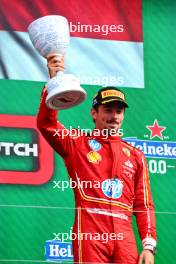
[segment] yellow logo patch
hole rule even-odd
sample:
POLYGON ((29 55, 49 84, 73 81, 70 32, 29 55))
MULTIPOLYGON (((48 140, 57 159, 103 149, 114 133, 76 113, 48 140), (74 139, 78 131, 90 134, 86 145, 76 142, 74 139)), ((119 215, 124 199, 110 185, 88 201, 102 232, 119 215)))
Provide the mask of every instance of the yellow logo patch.
POLYGON ((125 154, 126 156, 130 157, 130 150, 127 148, 122 148, 122 150, 125 154))
POLYGON ((98 164, 101 160, 101 156, 98 152, 94 151, 90 151, 87 155, 87 157, 89 161, 90 162, 96 164, 98 164))
POLYGON ((102 98, 104 98, 112 96, 121 98, 123 101, 124 99, 124 94, 122 92, 115 90, 109 90, 105 91, 102 91, 101 94, 102 98))

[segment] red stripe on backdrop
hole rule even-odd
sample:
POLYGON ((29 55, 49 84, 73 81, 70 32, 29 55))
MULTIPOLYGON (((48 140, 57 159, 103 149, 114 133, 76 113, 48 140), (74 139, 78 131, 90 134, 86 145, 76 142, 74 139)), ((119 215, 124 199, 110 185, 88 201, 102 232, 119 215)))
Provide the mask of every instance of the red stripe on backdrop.
POLYGON ((70 36, 78 37, 91 38, 115 40, 128 41, 133 41, 142 42, 142 0, 85 0, 25 0, 0 0, 0 11, 1 15, 0 24, 0 30, 19 31, 26 32, 29 24, 34 20, 42 16, 49 15, 64 15, 72 24, 77 26, 76 32, 72 32, 70 36), (99 30, 101 32, 85 32, 84 28, 81 33, 80 25, 92 25, 92 31, 99 30), (119 24, 124 26, 123 27, 117 28, 119 24), (117 30, 123 30, 123 32, 117 32, 117 30), (107 26, 101 27, 104 25, 109 25, 107 26), (94 25, 100 25, 98 27, 94 25))

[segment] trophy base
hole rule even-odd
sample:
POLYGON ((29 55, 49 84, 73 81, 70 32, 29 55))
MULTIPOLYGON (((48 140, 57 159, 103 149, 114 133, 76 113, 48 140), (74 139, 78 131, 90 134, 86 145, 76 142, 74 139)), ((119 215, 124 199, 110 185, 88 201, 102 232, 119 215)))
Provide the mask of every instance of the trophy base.
POLYGON ((46 105, 50 108, 56 110, 61 110, 70 108, 81 103, 86 97, 86 92, 80 85, 79 81, 74 75, 70 74, 63 74, 63 72, 59 72, 56 76, 56 77, 51 78, 47 84, 47 87, 48 95, 46 99, 46 105))
POLYGON ((65 91, 59 92, 56 94, 55 92, 54 95, 49 94, 46 99, 46 105, 50 108, 56 110, 62 110, 70 108, 75 106, 81 103, 86 97, 86 93, 83 89, 83 91, 74 91, 72 90, 68 91, 69 90, 65 91))

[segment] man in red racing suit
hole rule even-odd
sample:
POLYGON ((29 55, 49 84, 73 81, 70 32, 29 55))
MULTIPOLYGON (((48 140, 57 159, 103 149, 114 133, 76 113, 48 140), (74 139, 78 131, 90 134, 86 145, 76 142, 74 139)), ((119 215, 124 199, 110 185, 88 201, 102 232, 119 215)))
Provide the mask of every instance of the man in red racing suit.
MULTIPOLYGON (((75 218, 73 233, 77 235, 73 242, 74 263, 97 263, 142 264, 143 260, 146 264, 154 264, 154 259, 153 253, 156 246, 156 234, 154 208, 150 188, 149 178, 146 161, 143 153, 139 150, 123 141, 118 135, 110 135, 106 137, 101 134, 93 133, 89 135, 85 134, 78 134, 73 136, 57 119, 57 111, 48 108, 45 104, 47 93, 46 87, 44 88, 38 114, 37 123, 39 129, 44 137, 59 155, 64 159, 69 175, 73 181, 77 182, 77 188, 74 189, 76 203, 75 218), (132 214, 135 213, 138 228, 143 247, 142 253, 138 256, 136 244, 132 228, 132 214), (84 182, 93 183, 85 186, 84 182), (82 234, 87 234, 86 239, 82 234), (88 234, 92 234, 91 238, 88 234)), ((107 87, 98 91, 93 101, 93 106, 91 113, 95 123, 95 127, 101 131, 106 128, 109 131, 113 129, 119 129, 123 120, 125 108, 128 107, 123 92, 116 88, 112 87, 107 87)), ((56 64, 55 73, 63 68, 63 61, 57 60, 57 56, 51 56, 48 60, 48 66, 51 78, 52 76, 51 71, 56 64)))

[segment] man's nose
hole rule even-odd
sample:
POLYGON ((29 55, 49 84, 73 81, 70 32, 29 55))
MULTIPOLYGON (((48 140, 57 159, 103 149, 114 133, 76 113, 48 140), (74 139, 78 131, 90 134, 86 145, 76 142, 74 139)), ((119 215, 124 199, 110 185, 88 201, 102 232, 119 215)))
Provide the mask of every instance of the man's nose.
POLYGON ((112 116, 115 118, 119 117, 118 116, 118 112, 114 109, 112 112, 112 116))

